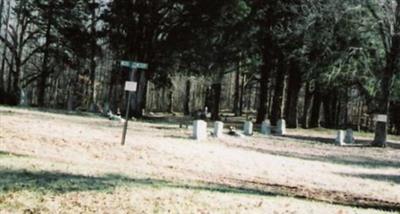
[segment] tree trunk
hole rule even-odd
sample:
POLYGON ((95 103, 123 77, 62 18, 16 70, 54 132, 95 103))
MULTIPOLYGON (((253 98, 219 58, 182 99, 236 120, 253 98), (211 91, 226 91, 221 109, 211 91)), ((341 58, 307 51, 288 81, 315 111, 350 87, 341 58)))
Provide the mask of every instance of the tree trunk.
MULTIPOLYGON (((114 92, 114 84, 116 81, 116 72, 113 67, 113 69, 111 69, 110 80, 108 84, 109 84, 108 91, 108 99, 107 101, 109 106, 107 110, 115 111, 115 100, 113 90, 114 92)), ((109 112, 104 112, 107 113, 109 112)))
MULTIPOLYGON (((379 108, 377 113, 381 114, 388 115, 389 105, 390 92, 394 75, 396 71, 400 56, 400 0, 397 0, 397 5, 395 15, 394 32, 391 39, 392 41, 392 45, 390 51, 387 56, 386 63, 386 67, 383 71, 380 86, 379 92, 378 103, 379 108)), ((388 126, 387 122, 377 122, 375 129, 375 134, 374 141, 372 142, 372 146, 385 147, 387 143, 387 126, 388 126)))
POLYGON ((275 85, 273 102, 272 106, 271 117, 271 123, 272 125, 276 125, 278 120, 282 118, 282 113, 283 98, 284 88, 285 72, 286 74, 284 63, 285 63, 283 59, 280 59, 275 80, 275 85))
POLYGON ((21 91, 20 84, 21 67, 21 63, 19 57, 15 58, 15 70, 13 73, 13 105, 18 105, 20 100, 21 91))
POLYGON ((2 28, 3 20, 2 21, 3 16, 4 4, 4 0, 1 0, 0 3, 0 30, 2 28))
POLYGON ((221 83, 216 83, 212 84, 212 85, 213 103, 211 111, 211 119, 215 121, 220 119, 219 112, 220 102, 221 90, 222 88, 221 83))
POLYGON ((185 94, 184 107, 184 114, 186 115, 190 115, 190 103, 191 87, 191 82, 192 81, 188 80, 186 82, 185 94))
POLYGON ((309 127, 312 128, 316 128, 320 126, 319 124, 320 120, 320 112, 322 101, 322 95, 321 93, 318 85, 316 85, 313 97, 313 106, 312 106, 310 122, 309 127))
POLYGON ((264 44, 262 56, 262 62, 263 64, 260 71, 261 76, 260 79, 260 83, 259 104, 257 114, 256 123, 261 123, 266 119, 268 111, 267 112, 268 91, 268 84, 273 64, 273 51, 271 47, 272 45, 272 35, 269 34, 271 33, 267 33, 265 38, 264 40, 264 44))
POLYGON ((360 132, 361 130, 361 129, 362 123, 361 125, 363 112, 362 109, 363 111, 363 101, 359 101, 359 104, 357 110, 357 131, 360 132))
MULTIPOLYGON (((7 47, 8 46, 4 45, 2 56, 1 66, 0 71, 0 93, 5 91, 5 83, 3 77, 4 79, 5 70, 5 66, 7 54, 7 47)), ((8 3, 7 13, 4 25, 5 25, 5 31, 3 32, 8 32, 9 21, 10 17, 11 6, 8 3)), ((8 33, 5 33, 5 40, 9 39, 8 38, 8 33)), ((4 96, 0 96, 2 97, 4 96)))
POLYGON ((222 88, 223 72, 220 72, 218 75, 216 82, 212 84, 211 90, 212 96, 212 104, 211 115, 211 119, 215 121, 220 120, 219 112, 220 108, 221 92, 222 88))
POLYGON ((288 128, 297 128, 298 126, 298 116, 297 111, 298 106, 299 94, 301 87, 302 83, 301 80, 301 74, 299 69, 296 64, 291 66, 288 82, 287 93, 285 112, 285 117, 287 121, 287 124, 288 128))
POLYGON ((90 46, 91 50, 90 57, 90 85, 89 96, 90 96, 89 107, 90 111, 94 112, 96 108, 96 92, 95 88, 96 72, 96 59, 95 61, 96 53, 97 40, 96 29, 96 9, 95 5, 96 1, 92 0, 91 17, 91 42, 90 46))
POLYGON ((44 107, 45 101, 45 96, 46 84, 47 78, 49 74, 49 69, 48 65, 49 61, 49 50, 51 41, 50 41, 52 22, 52 17, 50 16, 47 23, 46 28, 45 40, 46 40, 44 48, 44 53, 42 65, 42 69, 39 77, 38 88, 38 106, 40 107, 44 107))
MULTIPOLYGON (((391 81, 392 81, 390 77, 386 75, 382 78, 380 88, 382 95, 379 99, 379 109, 378 113, 381 114, 388 115, 389 103, 390 89, 391 81)), ((375 132, 375 136, 372 145, 380 147, 385 147, 387 143, 387 122, 389 122, 390 121, 384 122, 379 121, 376 123, 375 132)))
POLYGON ((141 118, 143 115, 143 110, 145 109, 145 105, 147 90, 147 78, 145 72, 146 71, 137 71, 138 73, 138 86, 134 98, 132 102, 134 103, 133 107, 131 104, 132 112, 132 116, 136 118, 141 118))
POLYGON ((173 105, 174 101, 173 96, 173 90, 172 88, 169 92, 168 96, 169 100, 168 112, 171 113, 173 113, 173 105))
POLYGON ((245 85, 246 77, 244 73, 242 71, 241 76, 242 76, 241 81, 240 88, 239 109, 239 115, 240 117, 243 113, 244 105, 244 99, 245 85))
MULTIPOLYGON (((2 99, 4 95, 3 96, 4 88, 4 69, 5 68, 1 67, 0 72, 0 103, 2 103, 2 99)), ((4 0, 1 0, 0 3, 0 30, 2 30, 3 18, 4 2, 4 0)), ((7 31, 8 30, 4 31, 7 32, 7 31)))
POLYGON ((234 112, 235 116, 239 116, 240 114, 240 72, 240 61, 237 66, 237 70, 235 74, 235 84, 234 99, 233 114, 234 112))
POLYGON ((324 127, 327 128, 334 128, 335 126, 335 114, 336 110, 337 94, 336 90, 332 90, 325 93, 325 94, 322 99, 323 106, 324 112, 324 117, 325 121, 324 127))
POLYGON ((305 94, 303 110, 302 123, 302 128, 306 129, 309 128, 309 117, 308 117, 310 109, 311 103, 313 96, 312 98, 312 93, 310 89, 310 84, 311 83, 307 82, 305 88, 305 94))

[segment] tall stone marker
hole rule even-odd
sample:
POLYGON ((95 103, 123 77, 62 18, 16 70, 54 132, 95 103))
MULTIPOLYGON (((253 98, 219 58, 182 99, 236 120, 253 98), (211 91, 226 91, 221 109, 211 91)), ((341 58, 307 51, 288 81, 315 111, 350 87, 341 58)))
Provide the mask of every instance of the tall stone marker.
POLYGON ((205 121, 201 120, 195 120, 193 124, 193 138, 197 140, 203 140, 207 139, 207 123, 205 121))
POLYGON ((248 136, 254 135, 253 134, 253 123, 250 121, 246 121, 244 125, 244 134, 248 136))
POLYGON ((353 134, 353 130, 352 129, 348 129, 347 128, 345 137, 344 142, 348 144, 353 144, 354 142, 353 134))
POLYGON ((218 121, 214 123, 214 133, 213 131, 214 137, 220 138, 221 137, 223 133, 222 134, 223 130, 223 126, 224 126, 223 122, 219 121, 218 121))
POLYGON ((262 122, 261 127, 261 133, 265 135, 271 135, 271 124, 269 120, 266 120, 262 122))
POLYGON ((276 133, 279 135, 285 135, 286 133, 286 121, 283 119, 282 119, 278 121, 276 129, 276 133))
POLYGON ((337 133, 337 136, 335 141, 336 145, 341 146, 345 145, 345 131, 341 130, 340 129, 337 133))

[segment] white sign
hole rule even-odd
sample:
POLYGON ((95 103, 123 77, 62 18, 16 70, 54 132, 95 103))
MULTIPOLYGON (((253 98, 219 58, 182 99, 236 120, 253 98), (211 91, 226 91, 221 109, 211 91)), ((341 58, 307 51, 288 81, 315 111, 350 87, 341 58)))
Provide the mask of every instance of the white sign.
POLYGON ((128 61, 121 61, 121 66, 126 67, 130 67, 130 62, 128 61))
POLYGON ((375 115, 375 116, 374 120, 378 122, 383 122, 387 123, 388 119, 387 120, 387 115, 379 114, 375 115))
POLYGON ((124 67, 128 67, 132 69, 148 69, 148 64, 144 63, 137 62, 131 61, 121 61, 120 65, 124 67))
POLYGON ((136 92, 137 88, 137 82, 127 81, 125 83, 125 91, 127 91, 136 92))

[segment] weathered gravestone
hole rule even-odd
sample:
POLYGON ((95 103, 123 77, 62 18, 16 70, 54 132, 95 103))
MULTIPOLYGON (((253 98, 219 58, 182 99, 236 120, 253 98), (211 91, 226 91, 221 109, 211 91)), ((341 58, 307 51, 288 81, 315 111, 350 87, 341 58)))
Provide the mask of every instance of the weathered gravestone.
POLYGON ((250 121, 246 121, 244 125, 244 134, 249 136, 252 135, 253 135, 253 123, 250 121))
POLYGON ((197 140, 205 140, 207 137, 207 123, 205 121, 201 120, 195 120, 193 124, 193 138, 197 140))
POLYGON ((336 145, 342 146, 345 145, 345 131, 341 130, 340 129, 337 133, 337 136, 335 141, 336 145))
POLYGON ((218 138, 222 136, 223 126, 224 126, 223 122, 218 121, 214 123, 214 136, 218 138))
POLYGON ((353 131, 352 129, 348 129, 347 128, 345 137, 344 142, 348 144, 353 144, 354 142, 353 131))
POLYGON ((278 121, 276 129, 276 133, 279 135, 285 135, 286 133, 286 121, 283 119, 282 119, 278 121))
POLYGON ((270 135, 271 133, 271 125, 269 120, 266 120, 262 122, 261 127, 261 133, 265 135, 270 135))

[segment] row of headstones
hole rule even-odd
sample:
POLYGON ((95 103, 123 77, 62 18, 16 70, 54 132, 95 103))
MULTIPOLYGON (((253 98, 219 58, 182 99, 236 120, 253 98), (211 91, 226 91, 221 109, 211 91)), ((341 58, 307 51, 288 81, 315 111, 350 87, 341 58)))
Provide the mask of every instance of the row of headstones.
POLYGON ((342 130, 339 130, 337 134, 336 140, 335 141, 337 145, 342 146, 343 146, 347 144, 353 144, 355 141, 353 135, 353 130, 351 129, 347 129, 346 131, 342 130))
MULTIPOLYGON (((208 135, 207 132, 207 123, 202 120, 196 120, 193 124, 193 138, 197 140, 202 140, 206 139, 208 135)), ((337 145, 343 146, 347 144, 354 144, 353 129, 347 129, 346 131, 342 130, 339 130, 337 136, 336 141, 335 139, 337 145)), ((214 127, 213 136, 219 138, 223 135, 224 123, 219 121, 214 123, 214 127)), ((276 135, 286 135, 286 123, 284 119, 279 120, 276 128, 276 135)), ((261 133, 265 135, 270 135, 272 131, 272 128, 269 120, 265 120, 261 125, 261 133)), ((253 123, 250 121, 245 121, 243 131, 244 135, 250 136, 253 135, 253 123)))
MULTIPOLYGON (((197 140, 202 140, 206 139, 208 135, 207 132, 207 124, 205 121, 201 120, 195 120, 193 123, 193 138, 197 140)), ((214 123, 214 125, 213 136, 219 138, 223 135, 224 123, 219 121, 218 121, 214 123)), ((269 120, 265 120, 261 125, 261 133, 265 135, 270 135, 272 131, 272 129, 271 124, 269 120)), ((286 133, 286 123, 284 119, 278 121, 276 129, 276 134, 279 135, 285 135, 286 133)), ((246 121, 243 127, 243 131, 244 135, 250 136, 253 135, 253 123, 250 121, 246 121)))

